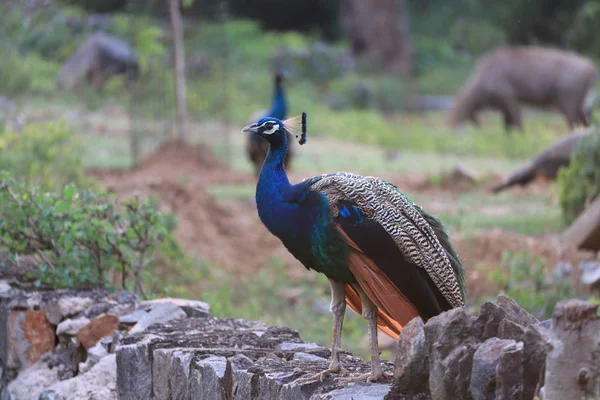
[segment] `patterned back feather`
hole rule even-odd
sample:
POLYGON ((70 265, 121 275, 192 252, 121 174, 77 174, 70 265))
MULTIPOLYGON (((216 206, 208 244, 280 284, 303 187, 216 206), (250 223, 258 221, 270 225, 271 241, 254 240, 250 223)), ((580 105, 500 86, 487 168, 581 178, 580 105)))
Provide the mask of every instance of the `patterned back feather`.
POLYGON ((348 200, 354 203, 364 215, 380 224, 392 238, 406 259, 419 267, 424 268, 444 297, 452 307, 464 306, 465 290, 462 266, 457 255, 440 223, 417 206, 395 186, 391 184, 374 177, 366 177, 344 172, 315 176, 306 181, 310 190, 321 192, 328 198, 334 217, 339 213, 334 204, 341 200, 348 200))

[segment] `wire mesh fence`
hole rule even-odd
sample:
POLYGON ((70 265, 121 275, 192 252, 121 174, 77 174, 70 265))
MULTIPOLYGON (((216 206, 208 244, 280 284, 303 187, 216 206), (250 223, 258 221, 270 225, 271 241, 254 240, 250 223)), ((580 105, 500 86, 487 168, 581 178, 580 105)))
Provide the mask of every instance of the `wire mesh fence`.
POLYGON ((3 61, 0 70, 0 116, 5 123, 15 127, 19 110, 26 106, 28 121, 65 117, 75 129, 89 140, 110 141, 114 153, 110 156, 123 158, 112 164, 133 167, 167 140, 182 139, 187 142, 198 142, 206 139, 209 134, 223 135, 224 156, 229 157, 227 129, 205 129, 210 121, 223 121, 226 128, 229 118, 230 98, 228 91, 229 54, 226 23, 228 16, 227 0, 208 1, 193 17, 183 19, 182 29, 184 48, 184 74, 187 90, 185 102, 187 109, 185 128, 180 136, 177 119, 176 76, 174 61, 173 32, 169 16, 169 0, 128 0, 122 12, 107 14, 89 14, 80 8, 59 6, 50 0, 6 1, 0 2, 2 15, 0 53, 3 61))

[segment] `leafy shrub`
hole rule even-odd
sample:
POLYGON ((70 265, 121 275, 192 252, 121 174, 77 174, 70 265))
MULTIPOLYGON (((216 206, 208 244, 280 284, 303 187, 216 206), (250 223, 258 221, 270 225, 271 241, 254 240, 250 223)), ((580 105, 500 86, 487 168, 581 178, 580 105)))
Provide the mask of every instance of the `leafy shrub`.
POLYGON ((430 69, 436 67, 444 66, 448 67, 465 62, 465 56, 459 53, 455 50, 451 41, 425 36, 419 36, 415 35, 412 40, 414 52, 414 63, 413 68, 417 75, 421 74, 430 69))
POLYGON ((571 159, 570 165, 566 168, 561 168, 558 174, 557 183, 559 194, 559 200, 562 210, 565 223, 570 224, 584 210, 586 206, 600 194, 600 133, 596 132, 580 140, 580 141, 571 159))
POLYGON ((506 36, 502 30, 489 22, 459 18, 452 26, 449 33, 450 40, 453 42, 455 48, 463 49, 473 56, 478 56, 487 51, 506 43, 506 36))
POLYGON ((576 15, 571 26, 567 31, 566 37, 567 41, 572 48, 591 53, 596 57, 600 57, 600 42, 597 22, 600 17, 600 4, 597 2, 586 2, 581 6, 576 15))
POLYGON ((0 134, 0 169, 10 172, 15 179, 27 185, 32 184, 40 184, 44 190, 51 190, 62 186, 70 182, 81 183, 85 181, 82 164, 82 152, 76 138, 63 122, 49 122, 45 123, 27 125, 22 132, 16 132, 8 131, 0 134))
POLYGON ((503 294, 511 298, 539 319, 546 319, 551 317, 555 304, 560 301, 574 296, 572 281, 566 277, 547 275, 545 261, 539 259, 535 259, 529 254, 521 252, 516 253, 504 252, 502 256, 502 264, 508 267, 508 274, 504 275, 497 269, 491 279, 504 286, 503 294))
POLYGON ((8 174, 4 174, 0 189, 0 196, 2 217, 0 221, 0 244, 13 260, 22 255, 35 255, 39 260, 38 271, 31 276, 36 284, 53 287, 111 287, 111 279, 123 288, 131 289, 130 275, 134 277, 133 284, 137 292, 146 295, 142 279, 143 270, 153 259, 158 247, 168 236, 167 217, 158 213, 156 203, 151 201, 141 201, 136 198, 129 201, 118 203, 115 198, 106 194, 95 194, 71 184, 66 185, 61 192, 45 192, 37 188, 27 190, 13 181, 8 174))
POLYGON ((35 53, 23 55, 17 50, 9 47, 6 43, 0 43, 0 56, 3 60, 0 64, 0 91, 3 95, 14 96, 25 94, 50 94, 56 89, 55 79, 60 66, 57 63, 45 60, 35 53))

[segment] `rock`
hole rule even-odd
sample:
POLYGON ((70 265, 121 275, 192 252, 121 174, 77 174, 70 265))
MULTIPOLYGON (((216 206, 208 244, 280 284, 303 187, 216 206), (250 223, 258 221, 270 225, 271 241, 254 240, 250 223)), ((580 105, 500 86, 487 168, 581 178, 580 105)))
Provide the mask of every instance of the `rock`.
POLYGON ((65 296, 49 300, 41 307, 46 313, 48 320, 54 325, 58 325, 62 320, 64 318, 76 315, 82 312, 95 303, 94 299, 89 297, 69 296, 65 296))
POLYGON ((111 314, 107 314, 93 319, 79 330, 77 334, 77 338, 86 349, 88 349, 94 346, 103 338, 107 336, 111 336, 113 332, 118 328, 119 322, 119 318, 111 314))
POLYGON ((58 302, 53 302, 46 304, 43 308, 45 312, 48 320, 51 324, 56 326, 62 321, 63 317, 62 311, 58 305, 58 302))
POLYGON ((552 318, 552 327, 549 333, 548 349, 545 366, 544 390, 544 399, 583 399, 600 397, 600 333, 600 317, 598 313, 598 305, 576 299, 570 299, 559 302, 555 307, 552 318))
POLYGON ((6 293, 10 291, 12 288, 8 281, 2 280, 0 280, 0 294, 6 293))
POLYGON ((60 335, 64 335, 75 336, 79 330, 90 322, 89 318, 82 317, 74 319, 67 319, 59 323, 56 329, 56 334, 60 336, 60 335))
POLYGON ((504 320, 508 320, 524 328, 530 325, 540 323, 537 319, 517 305, 512 299, 504 296, 499 296, 496 304, 489 302, 483 304, 480 310, 480 314, 475 323, 475 327, 479 332, 478 334, 481 340, 484 341, 492 337, 497 337, 500 327, 500 323, 504 320))
POLYGON ((351 386, 333 390, 323 394, 315 394, 309 398, 312 400, 353 400, 357 399, 366 400, 379 400, 384 399, 385 395, 389 392, 389 386, 386 384, 374 384, 358 383, 351 386))
POLYGON ((194 356, 192 352, 188 350, 174 349, 156 349, 153 354, 153 390, 155 398, 163 398, 188 399, 194 396, 190 389, 190 364, 194 356))
POLYGON ((282 342, 278 347, 280 350, 285 351, 297 351, 323 348, 323 347, 315 343, 300 343, 282 342))
POLYGON ((490 338, 480 345, 474 355, 471 375, 470 392, 474 400, 495 400, 496 392, 496 380, 497 376, 496 371, 500 358, 505 349, 514 348, 516 344, 515 340, 510 340, 494 338, 490 338))
POLYGON ((38 399, 45 390, 58 381, 58 378, 56 369, 51 369, 44 363, 39 361, 25 369, 21 370, 15 379, 9 383, 8 388, 9 391, 15 400, 28 399, 38 399))
POLYGON ((132 325, 136 324, 138 322, 145 317, 146 317, 149 312, 150 308, 139 308, 128 314, 120 316, 119 318, 119 322, 123 324, 132 325))
POLYGON ((394 376, 394 381, 390 392, 398 395, 415 395, 421 393, 428 393, 429 365, 429 357, 427 350, 424 328, 421 318, 414 318, 405 326, 398 341, 396 354, 394 376))
POLYGON ((548 341, 547 337, 548 333, 545 329, 539 326, 531 326, 526 329, 523 339, 523 361, 522 365, 523 371, 523 399, 533 399, 535 393, 538 387, 543 386, 544 380, 544 367, 548 350, 548 341))
POLYGON ((505 319, 500 322, 498 332, 498 337, 502 339, 511 339, 517 341, 522 341, 524 333, 524 328, 520 325, 507 319, 505 319))
POLYGON ((86 373, 77 376, 71 379, 58 382, 47 388, 54 391, 64 397, 64 400, 75 400, 88 399, 117 400, 116 387, 116 366, 115 355, 110 355, 103 358, 86 373))
POLYGON ((151 355, 149 353, 149 345, 159 340, 157 336, 150 335, 135 344, 119 346, 116 351, 117 385, 118 396, 119 400, 127 400, 148 399, 151 397, 153 380, 152 373, 151 355))
POLYGON ((67 317, 72 316, 78 314, 82 312, 95 303, 94 299, 87 297, 62 297, 58 299, 58 307, 60 310, 63 317, 67 317))
POLYGON ((123 291, 122 290, 110 294, 108 298, 120 304, 124 304, 131 303, 135 304, 139 302, 139 297, 135 294, 131 292, 123 291))
POLYGON ((522 399, 523 390, 522 375, 523 369, 522 365, 523 351, 523 343, 520 342, 504 348, 500 356, 496 370, 496 391, 494 400, 517 400, 522 399))
POLYGON ((99 342, 94 346, 87 351, 87 360, 83 363, 79 363, 79 373, 84 373, 88 371, 104 357, 108 356, 109 354, 105 347, 99 342))
POLYGON ((595 287, 600 283, 600 263, 595 261, 589 261, 580 263, 581 277, 581 283, 585 285, 595 287))
POLYGON ((432 400, 438 400, 452 398, 464 398, 468 395, 470 380, 470 373, 472 366, 472 359, 479 343, 474 319, 467 314, 464 308, 455 308, 430 319, 424 328, 426 341, 430 358, 429 387, 432 400))
POLYGON ((177 305, 186 313, 187 317, 201 317, 206 316, 209 312, 210 308, 209 304, 201 301, 196 300, 192 300, 177 298, 161 298, 157 299, 145 301, 140 304, 141 307, 151 306, 157 304, 169 302, 177 305))
POLYGON ((218 400, 223 400, 226 398, 223 380, 225 376, 227 361, 224 357, 214 356, 213 356, 194 362, 191 368, 190 377, 191 382, 190 391, 192 394, 191 400, 200 400, 206 398, 218 400))
POLYGON ((0 358, 0 400, 12 400, 12 396, 10 394, 8 390, 7 374, 7 370, 4 364, 4 359, 0 358))
POLYGON ((39 399, 40 400, 65 400, 64 397, 57 393, 56 391, 52 390, 46 390, 40 394, 39 399))
POLYGON ((552 324, 552 320, 550 318, 539 323, 538 326, 545 329, 551 329, 552 324))
POLYGON ((174 303, 170 302, 160 302, 146 307, 144 314, 140 313, 139 309, 132 313, 136 315, 131 317, 125 316, 120 319, 128 322, 137 318, 137 322, 129 332, 129 334, 133 334, 141 332, 147 329, 152 324, 166 323, 170 321, 182 318, 186 318, 187 314, 178 306, 174 303))
POLYGON ((10 311, 8 318, 9 351, 7 363, 8 367, 13 368, 26 367, 37 362, 43 354, 53 350, 55 345, 55 332, 53 327, 47 319, 44 311, 10 311))
POLYGON ((299 352, 294 354, 293 360, 301 361, 318 362, 329 362, 326 358, 307 353, 301 352, 299 352))

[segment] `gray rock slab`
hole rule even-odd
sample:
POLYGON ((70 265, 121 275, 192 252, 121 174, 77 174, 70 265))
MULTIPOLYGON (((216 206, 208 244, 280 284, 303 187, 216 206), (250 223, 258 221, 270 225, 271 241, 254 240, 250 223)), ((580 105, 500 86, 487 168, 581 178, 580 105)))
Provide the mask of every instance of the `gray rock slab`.
POLYGON ((301 361, 318 362, 328 362, 327 358, 321 357, 316 355, 303 352, 294 353, 293 360, 301 361))
POLYGON ((41 393, 38 399, 41 400, 65 400, 65 398, 54 390, 45 390, 45 391, 41 393))
POLYGON ((422 393, 428 392, 429 366, 429 355, 428 355, 423 322, 420 318, 413 318, 404 328, 397 343, 394 376, 394 382, 392 386, 392 391, 406 395, 422 393))
POLYGON ((227 361, 225 357, 217 356, 211 356, 204 359, 194 362, 191 367, 190 376, 190 391, 192 400, 206 400, 211 399, 218 400, 222 400, 226 398, 226 389, 223 381, 227 367, 227 361))
POLYGON ((308 399, 313 400, 355 400, 359 399, 364 400, 382 400, 389 391, 390 387, 388 384, 375 384, 357 383, 343 388, 333 390, 329 392, 321 394, 314 394, 308 399))
POLYGON ((170 302, 162 302, 150 306, 146 313, 141 317, 129 332, 129 334, 139 333, 147 329, 150 325, 157 324, 163 324, 173 320, 187 317, 186 313, 181 308, 175 304, 170 302))
POLYGON ((87 318, 83 317, 72 319, 66 319, 59 323, 56 329, 56 335, 64 335, 75 336, 79 330, 81 328, 89 323, 91 321, 87 318))
POLYGON ((516 344, 515 340, 510 340, 495 338, 490 338, 480 345, 474 355, 473 359, 471 375, 470 390, 474 400, 494 400, 496 395, 496 371, 501 355, 505 349, 514 348, 516 344))
POLYGON ((138 342, 133 344, 118 346, 116 352, 117 388, 118 398, 121 400, 131 400, 150 399, 152 392, 152 385, 153 381, 151 357, 150 352, 150 346, 161 338, 151 335, 149 335, 138 342))

